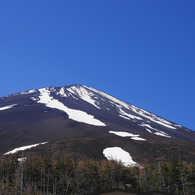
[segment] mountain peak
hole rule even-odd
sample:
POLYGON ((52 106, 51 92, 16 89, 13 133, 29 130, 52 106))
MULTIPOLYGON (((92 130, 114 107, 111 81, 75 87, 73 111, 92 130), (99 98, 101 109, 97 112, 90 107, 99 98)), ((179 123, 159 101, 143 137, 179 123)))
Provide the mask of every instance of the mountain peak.
POLYGON ((175 142, 175 140, 195 141, 195 132, 175 123, 158 116, 133 105, 125 102, 97 89, 83 85, 76 84, 68 86, 56 87, 52 86, 39 89, 34 89, 8 96, 0 99, 0 136, 1 150, 5 152, 13 147, 20 147, 25 144, 28 145, 32 145, 38 143, 48 142, 54 139, 71 137, 90 136, 95 137, 104 136, 126 137, 130 140, 137 142, 148 143, 156 141, 161 142, 175 142))

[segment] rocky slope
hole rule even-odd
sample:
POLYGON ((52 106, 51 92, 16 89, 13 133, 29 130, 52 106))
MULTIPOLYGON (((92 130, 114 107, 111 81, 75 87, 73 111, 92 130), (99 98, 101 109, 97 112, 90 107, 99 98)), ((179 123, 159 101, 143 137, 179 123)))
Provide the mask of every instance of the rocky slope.
MULTIPOLYGON (((169 158, 170 156, 182 154, 183 158, 187 161, 194 161, 193 156, 195 152, 194 150, 195 132, 182 126, 151 113, 128 103, 122 101, 108 94, 93 88, 81 85, 73 85, 64 87, 50 87, 39 89, 35 89, 20 93, 15 94, 0 98, 0 151, 2 154, 18 147, 46 142, 48 143, 37 148, 45 148, 44 151, 54 155, 61 154, 65 155, 66 151, 71 152, 75 152, 79 156, 85 155, 90 157, 102 159, 109 156, 115 156, 112 152, 107 154, 103 151, 108 148, 117 147, 128 153, 126 157, 130 162, 131 154, 136 162, 150 162, 169 158)), ((35 148, 31 150, 39 150, 35 148)))

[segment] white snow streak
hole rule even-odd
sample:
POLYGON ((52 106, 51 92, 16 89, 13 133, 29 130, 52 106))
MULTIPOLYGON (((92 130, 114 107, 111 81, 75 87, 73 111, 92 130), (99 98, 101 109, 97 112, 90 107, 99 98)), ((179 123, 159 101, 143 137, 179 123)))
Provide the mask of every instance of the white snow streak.
POLYGON ((120 116, 124 118, 131 119, 144 120, 142 118, 131 114, 125 112, 120 108, 119 107, 119 112, 122 114, 118 116, 120 116))
POLYGON ((135 106, 124 102, 116 98, 105 93, 90 87, 84 86, 87 88, 107 98, 113 102, 116 107, 120 108, 119 112, 122 114, 118 116, 122 117, 128 119, 128 118, 133 119, 144 120, 143 118, 129 114, 125 112, 121 109, 121 107, 123 107, 129 110, 134 112, 139 115, 150 120, 151 121, 164 126, 168 128, 174 129, 178 129, 177 128, 173 126, 175 125, 166 120, 151 113, 139 108, 135 106))
POLYGON ((96 101, 93 99, 91 98, 94 97, 94 94, 91 92, 82 87, 78 87, 80 88, 73 86, 67 89, 67 90, 73 94, 77 95, 80 98, 96 107, 99 109, 101 108, 96 105, 96 101))
POLYGON ((143 124, 138 124, 143 127, 148 127, 148 128, 156 130, 156 129, 152 127, 148 124, 142 123, 143 124))
POLYGON ((142 138, 139 137, 139 135, 131 134, 133 133, 123 132, 113 131, 109 131, 109 133, 112 133, 119 136, 124 137, 129 137, 134 140, 142 141, 146 141, 146 139, 142 138))
POLYGON ((58 93, 57 91, 57 95, 60 95, 62 97, 68 97, 66 93, 65 92, 64 87, 62 87, 58 93))
POLYGON ((65 112, 69 115, 69 118, 76 121, 81 122, 92 125, 99 126, 106 126, 106 124, 97 119, 94 118, 94 116, 90 115, 83 111, 72 109, 67 107, 62 103, 50 96, 50 91, 45 88, 41 89, 39 89, 39 92, 42 94, 38 97, 41 99, 37 102, 40 103, 42 103, 46 105, 48 107, 57 109, 61 110, 65 112))
POLYGON ((152 133, 152 131, 146 128, 144 129, 150 133, 152 133))
POLYGON ((143 123, 141 124, 139 125, 143 127, 148 127, 144 129, 150 133, 152 133, 159 136, 162 136, 170 138, 172 137, 170 136, 166 133, 157 129, 152 127, 148 124, 143 123), (152 131, 153 129, 153 133, 152 131))
POLYGON ((124 137, 135 137, 133 136, 137 137, 140 135, 135 135, 131 133, 125 132, 111 131, 108 132, 111 133, 112 133, 119 136, 124 137))
POLYGON ((108 99, 109 99, 113 102, 119 104, 124 107, 128 109, 129 109, 129 104, 126 103, 114 97, 103 92, 90 87, 84 86, 87 88, 105 97, 108 99))
POLYGON ((36 90, 34 89, 30 90, 24 92, 19 93, 21 94, 30 94, 36 92, 36 90))
POLYGON ((18 104, 13 104, 8 106, 2 107, 1 106, 0 111, 3 110, 9 109, 12 108, 18 104))
POLYGON ((103 155, 109 160, 113 160, 119 162, 121 162, 123 165, 128 166, 138 166, 138 165, 134 160, 133 162, 132 158, 129 153, 119 147, 110 147, 103 150, 103 155))
POLYGON ((149 119, 149 120, 164 126, 168 128, 175 129, 177 128, 175 127, 173 127, 171 123, 168 121, 162 118, 155 115, 144 110, 138 108, 132 105, 131 108, 133 111, 142 116, 148 119, 149 119))
POLYGON ((139 137, 131 137, 131 139, 139 141, 146 141, 146 139, 139 137))
POLYGON ((156 132, 153 133, 156 135, 170 138, 172 137, 170 136, 164 132, 160 131, 156 132))
POLYGON ((30 145, 19 147, 12 150, 4 154, 5 155, 17 153, 19 151, 21 151, 32 148, 33 147, 35 147, 42 144, 46 144, 48 142, 45 142, 41 143, 30 145))

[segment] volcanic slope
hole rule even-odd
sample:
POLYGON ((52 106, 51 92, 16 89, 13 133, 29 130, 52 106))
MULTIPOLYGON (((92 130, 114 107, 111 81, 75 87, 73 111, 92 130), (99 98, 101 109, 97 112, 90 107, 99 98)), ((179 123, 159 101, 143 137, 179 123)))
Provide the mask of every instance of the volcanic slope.
MULTIPOLYGON (((118 139, 117 143, 127 139, 132 143, 148 145, 150 143, 172 143, 189 145, 195 141, 195 132, 182 126, 151 113, 128 103, 122 101, 114 97, 96 89, 82 85, 72 85, 64 87, 50 87, 39 89, 35 89, 7 96, 0 99, 0 151, 2 154, 11 150, 22 146, 46 142, 49 144, 54 140, 65 139, 67 144, 67 139, 84 139, 88 138, 93 139, 99 139, 98 144, 105 147, 113 145, 109 143, 106 145, 105 136, 109 141, 118 139)), ((194 153, 192 145, 189 152, 194 153)), ((125 147, 129 150, 128 143, 125 147)), ((46 145, 39 147, 46 147, 46 145)))

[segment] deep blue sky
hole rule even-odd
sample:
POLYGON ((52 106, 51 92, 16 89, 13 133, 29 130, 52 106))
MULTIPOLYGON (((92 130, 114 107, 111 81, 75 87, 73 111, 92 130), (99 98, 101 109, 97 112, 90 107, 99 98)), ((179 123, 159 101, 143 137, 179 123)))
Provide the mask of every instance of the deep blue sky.
POLYGON ((84 84, 106 92, 120 99, 133 104, 182 125, 195 130, 195 14, 195 0, 54 0, 5 0, 0 2, 0 97, 31 89, 37 89, 49 86, 64 86, 72 84, 84 84))

